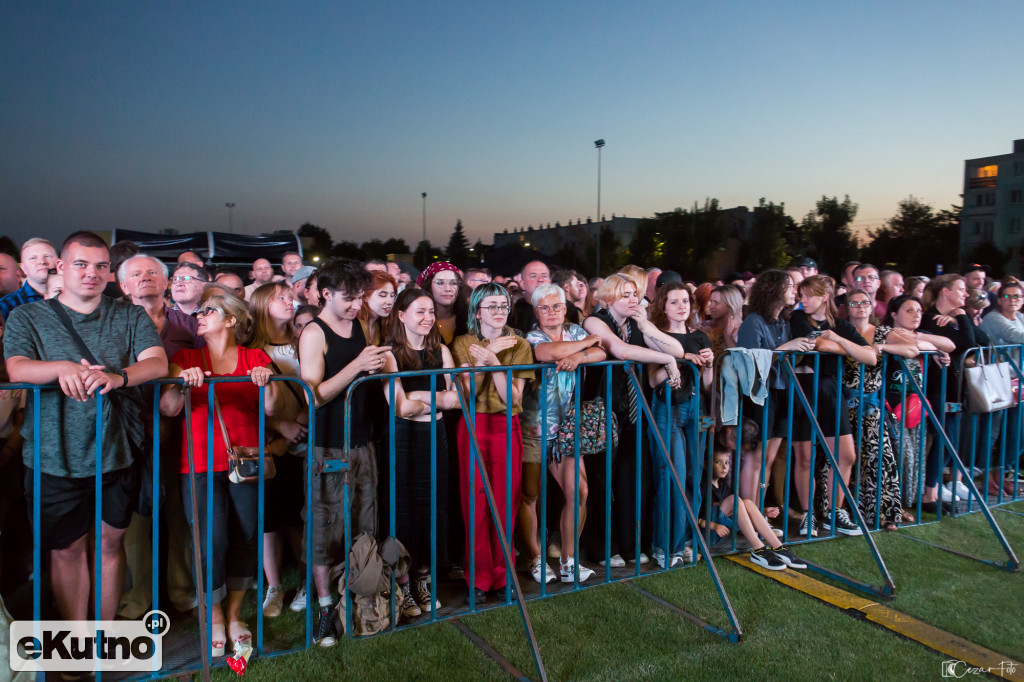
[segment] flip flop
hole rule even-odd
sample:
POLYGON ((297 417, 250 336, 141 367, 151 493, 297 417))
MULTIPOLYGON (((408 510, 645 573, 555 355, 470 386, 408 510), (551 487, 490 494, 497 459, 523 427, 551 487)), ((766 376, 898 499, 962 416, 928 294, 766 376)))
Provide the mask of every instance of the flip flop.
POLYGON ((221 657, 225 655, 226 636, 224 623, 216 624, 212 624, 211 649, 211 657, 216 658, 221 657))
POLYGON ((241 630, 241 634, 233 637, 233 641, 237 644, 247 644, 251 642, 252 634, 246 623, 239 621, 234 621, 229 624, 229 631, 237 631, 241 630))

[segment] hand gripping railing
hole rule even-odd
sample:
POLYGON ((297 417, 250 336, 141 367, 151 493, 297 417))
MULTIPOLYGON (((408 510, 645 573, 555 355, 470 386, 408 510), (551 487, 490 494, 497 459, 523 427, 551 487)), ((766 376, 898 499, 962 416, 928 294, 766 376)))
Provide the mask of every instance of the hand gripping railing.
MULTIPOLYGON (((940 454, 943 447, 948 450, 951 457, 952 466, 960 473, 969 489, 971 498, 978 500, 980 509, 1007 556, 1007 561, 1003 563, 981 558, 909 536, 905 536, 944 550, 954 554, 1012 571, 1019 570, 1020 562, 974 483, 972 476, 959 457, 957 448, 950 439, 944 428, 943 422, 936 414, 933 406, 929 403, 924 389, 910 371, 903 358, 897 358, 913 391, 920 398, 925 415, 935 428, 936 437, 940 439, 940 454)), ((944 405, 946 393, 946 376, 944 372, 941 383, 941 394, 944 405)), ((942 505, 937 504, 937 516, 941 519, 942 505)), ((918 513, 920 519, 920 493, 918 499, 918 513)), ((918 488, 923 486, 923 480, 918 488)))

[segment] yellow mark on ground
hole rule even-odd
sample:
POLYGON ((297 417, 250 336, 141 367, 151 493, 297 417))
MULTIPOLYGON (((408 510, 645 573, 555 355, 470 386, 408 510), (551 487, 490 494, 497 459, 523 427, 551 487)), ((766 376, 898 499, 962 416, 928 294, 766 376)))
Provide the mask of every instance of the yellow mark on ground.
POLYGON ((1024 682, 1024 664, 1005 655, 979 645, 882 604, 856 595, 816 579, 803 572, 791 570, 772 571, 752 563, 746 554, 723 557, 737 564, 815 598, 843 609, 860 612, 865 619, 960 661, 950 671, 956 678, 967 672, 987 672, 996 677, 1024 682))

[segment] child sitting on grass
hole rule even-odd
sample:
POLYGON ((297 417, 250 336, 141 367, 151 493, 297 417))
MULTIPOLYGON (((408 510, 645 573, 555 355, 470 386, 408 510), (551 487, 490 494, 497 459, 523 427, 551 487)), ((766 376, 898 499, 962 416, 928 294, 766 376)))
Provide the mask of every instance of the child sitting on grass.
MULTIPOLYGON (((731 465, 731 452, 716 447, 711 475, 711 518, 708 526, 720 537, 726 537, 737 522, 740 531, 753 548, 750 554, 751 561, 770 570, 781 570, 787 567, 797 569, 807 568, 805 564, 781 543, 753 500, 738 498, 733 492, 733 481, 730 475, 731 465)), ((701 528, 705 527, 705 519, 700 519, 701 528)))

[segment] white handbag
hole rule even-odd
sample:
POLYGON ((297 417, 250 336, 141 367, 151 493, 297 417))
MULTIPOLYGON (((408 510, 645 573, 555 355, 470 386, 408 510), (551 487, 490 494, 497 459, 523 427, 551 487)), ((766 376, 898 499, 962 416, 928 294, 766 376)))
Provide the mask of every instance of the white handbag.
POLYGON ((989 363, 984 363, 984 353, 979 353, 979 365, 965 369, 965 377, 968 389, 968 410, 973 413, 989 413, 1010 407, 1013 403, 1013 395, 1011 378, 1013 371, 1009 362, 989 363))

